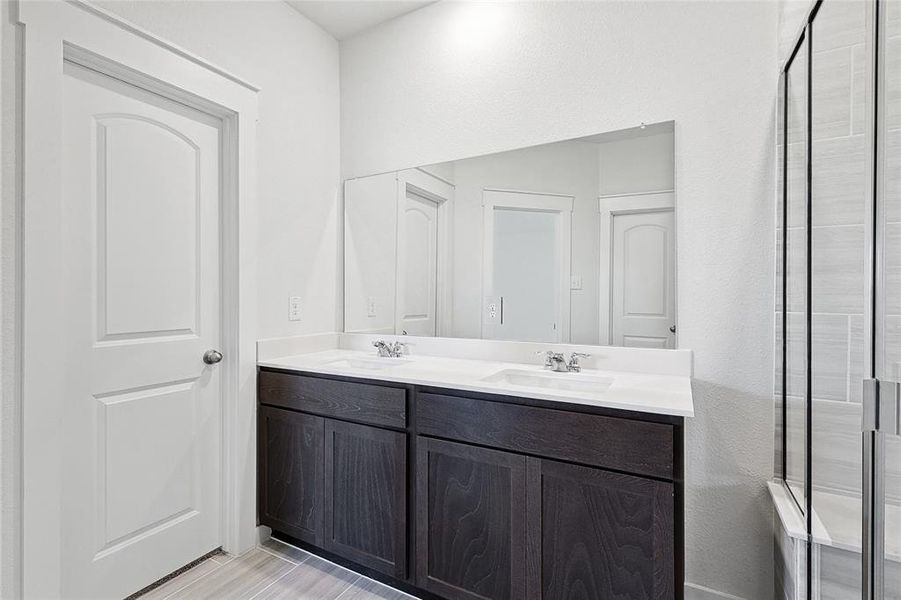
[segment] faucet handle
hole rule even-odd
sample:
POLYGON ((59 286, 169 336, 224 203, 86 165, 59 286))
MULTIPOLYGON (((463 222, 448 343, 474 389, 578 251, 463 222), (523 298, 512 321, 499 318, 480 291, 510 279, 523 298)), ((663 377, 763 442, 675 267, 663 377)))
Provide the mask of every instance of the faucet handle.
POLYGON ((535 353, 539 355, 545 354, 545 367, 553 367, 555 362, 564 362, 564 357, 563 353, 560 353, 549 350, 545 351, 539 351, 535 353))
POLYGON ((585 358, 589 358, 590 354, 579 352, 572 352, 570 355, 570 359, 568 365, 569 370, 574 372, 578 372, 581 370, 580 359, 585 358))

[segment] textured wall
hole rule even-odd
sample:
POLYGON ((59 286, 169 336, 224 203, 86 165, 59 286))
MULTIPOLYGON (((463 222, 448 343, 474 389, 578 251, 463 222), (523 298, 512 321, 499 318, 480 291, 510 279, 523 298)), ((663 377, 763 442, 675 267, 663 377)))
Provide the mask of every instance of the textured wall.
POLYGON ((778 5, 779 9, 778 42, 778 59, 780 64, 785 61, 792 50, 802 27, 806 22, 807 15, 815 0, 779 0, 778 5))
POLYGON ((686 528, 687 580, 693 584, 755 600, 773 597, 773 548, 772 509, 764 484, 772 475, 774 109, 777 90, 777 4, 768 2, 671 2, 526 3, 510 4, 437 3, 341 43, 342 169, 344 176, 357 176, 438 162, 671 119, 675 120, 679 331, 680 346, 695 350, 695 418, 689 421, 686 442, 686 528))

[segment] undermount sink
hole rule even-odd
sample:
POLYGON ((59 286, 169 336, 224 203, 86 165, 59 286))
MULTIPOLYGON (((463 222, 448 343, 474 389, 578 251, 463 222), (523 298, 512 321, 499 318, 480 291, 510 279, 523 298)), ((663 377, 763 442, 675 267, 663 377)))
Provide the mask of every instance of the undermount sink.
POLYGON ((372 370, 381 370, 388 369, 410 363, 410 360, 401 358, 375 357, 353 357, 351 358, 345 358, 328 361, 324 365, 337 368, 350 368, 372 370))
POLYGON ((567 392, 594 393, 602 393, 607 391, 613 382, 611 378, 581 373, 536 372, 527 370, 511 369, 505 369, 482 379, 484 381, 492 383, 504 383, 510 385, 535 388, 544 388, 567 392))

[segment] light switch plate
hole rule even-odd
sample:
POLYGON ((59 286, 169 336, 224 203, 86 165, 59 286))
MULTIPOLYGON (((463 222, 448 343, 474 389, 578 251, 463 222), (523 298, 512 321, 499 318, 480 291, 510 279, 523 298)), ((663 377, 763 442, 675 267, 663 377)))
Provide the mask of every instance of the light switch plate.
POLYGON ((297 296, 290 296, 289 299, 289 312, 288 317, 289 321, 301 321, 302 304, 301 297, 297 296))

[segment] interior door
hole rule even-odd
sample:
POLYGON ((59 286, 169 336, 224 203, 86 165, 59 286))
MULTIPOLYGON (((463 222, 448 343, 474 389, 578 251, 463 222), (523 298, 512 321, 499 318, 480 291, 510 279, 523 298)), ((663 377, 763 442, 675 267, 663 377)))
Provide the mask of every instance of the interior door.
POLYGON ((674 213, 672 209, 665 210, 617 214, 613 216, 611 288, 612 317, 611 321, 612 345, 632 347, 675 348, 675 264, 674 213))
POLYGON ((493 222, 491 295, 497 308, 494 317, 487 320, 486 337, 495 339, 543 342, 559 342, 558 311, 559 294, 558 225, 559 213, 529 209, 511 208, 493 208, 493 222))
POLYGON ((399 224, 398 263, 399 291, 396 333, 420 336, 435 336, 437 324, 438 248, 438 204, 408 190, 399 224))
POLYGON ((220 376, 215 364, 205 364, 204 353, 220 343, 219 296, 219 256, 220 136, 219 121, 154 94, 67 62, 64 69, 62 170, 64 201, 62 240, 68 324, 58 337, 66 349, 67 364, 46 366, 63 371, 69 393, 58 401, 65 427, 62 492, 59 517, 63 547, 46 551, 62 551, 62 596, 74 598, 123 598, 220 545, 220 376))

